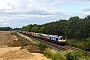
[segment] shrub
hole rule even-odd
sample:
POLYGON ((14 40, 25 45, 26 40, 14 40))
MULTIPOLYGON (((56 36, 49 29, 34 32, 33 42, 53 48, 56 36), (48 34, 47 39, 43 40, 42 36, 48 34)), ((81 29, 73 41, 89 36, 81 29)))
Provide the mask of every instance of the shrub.
POLYGON ((48 46, 42 43, 40 43, 39 45, 38 43, 38 48, 39 46, 41 52, 42 54, 47 47, 48 49, 48 46))
POLYGON ((83 55, 83 53, 78 51, 66 51, 65 57, 66 55, 67 60, 77 60, 82 59, 83 55))
POLYGON ((48 48, 46 48, 44 52, 44 55, 49 58, 52 58, 52 60, 66 60, 66 58, 63 53, 61 53, 52 49, 48 48))
POLYGON ((89 51, 90 49, 90 37, 89 37, 87 38, 86 39, 86 45, 89 51))

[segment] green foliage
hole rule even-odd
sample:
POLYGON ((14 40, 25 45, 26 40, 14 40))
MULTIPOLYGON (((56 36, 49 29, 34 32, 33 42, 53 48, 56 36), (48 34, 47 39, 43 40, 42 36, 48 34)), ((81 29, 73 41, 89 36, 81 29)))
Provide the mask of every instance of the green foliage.
POLYGON ((13 29, 9 27, 0 27, 0 31, 9 31, 13 29))
POLYGON ((90 16, 89 14, 86 18, 85 16, 85 20, 90 20, 90 16))
POLYGON ((75 17, 70 17, 69 20, 79 20, 79 17, 77 16, 73 16, 75 17))
POLYGON ((63 53, 61 53, 52 49, 46 48, 44 52, 44 55, 49 58, 52 58, 52 60, 66 60, 66 58, 63 53))
POLYGON ((70 51, 72 52, 68 51, 67 51, 65 55, 67 59, 68 60, 78 60, 82 58, 83 57, 83 53, 78 51, 70 51))
POLYGON ((39 30, 40 33, 44 33, 44 26, 41 26, 39 30))
POLYGON ((67 39, 67 44, 75 47, 78 47, 81 42, 82 44, 82 41, 73 39, 67 39))
POLYGON ((45 44, 42 43, 38 44, 39 49, 40 48, 41 53, 43 53, 46 48, 47 48, 49 47, 45 44))
MULTIPOLYGON (((47 23, 42 25, 32 24, 31 24, 27 26, 24 26, 20 29, 19 27, 20 30, 29 31, 43 33, 49 34, 60 35, 67 37, 65 38, 73 39, 77 39, 84 40, 90 36, 90 15, 89 15, 83 19, 79 18, 78 16, 70 17, 69 20, 61 20, 54 22, 47 23)), ((18 29, 17 27, 16 29, 18 29)))
POLYGON ((34 32, 38 32, 38 27, 36 26, 32 28, 31 31, 34 32))
POLYGON ((90 52, 90 36, 88 39, 87 37, 85 41, 75 40, 69 40, 71 39, 67 40, 67 42, 69 45, 77 47, 85 50, 89 50, 90 52), (71 43, 72 43, 72 44, 71 45, 71 43))
POLYGON ((15 29, 20 29, 21 30, 33 32, 42 33, 50 34, 57 35, 61 35, 65 37, 67 38, 65 39, 76 39, 74 40, 69 40, 71 41, 67 40, 67 44, 77 47, 81 48, 85 50, 90 50, 90 38, 87 37, 90 37, 90 15, 89 15, 87 16, 86 17, 82 19, 77 16, 70 17, 69 20, 61 20, 54 22, 47 23, 42 25, 33 24, 27 25, 29 26, 24 26, 21 28, 17 28, 15 29))
POLYGON ((82 41, 73 39, 67 39, 67 44, 72 46, 80 48, 85 50, 89 50, 90 52, 90 38, 87 38, 86 41, 82 41), (72 43, 72 44, 71 45, 71 43, 72 43))
POLYGON ((90 49, 90 37, 89 37, 87 38, 86 39, 86 45, 89 51, 90 49))

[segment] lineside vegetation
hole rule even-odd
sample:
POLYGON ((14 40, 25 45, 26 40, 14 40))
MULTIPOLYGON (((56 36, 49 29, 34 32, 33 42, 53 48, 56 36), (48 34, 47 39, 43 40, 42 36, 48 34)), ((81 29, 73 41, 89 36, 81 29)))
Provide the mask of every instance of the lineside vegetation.
POLYGON ((53 60, 89 60, 90 59, 90 55, 87 55, 86 57, 85 53, 83 53, 79 51, 74 51, 70 50, 64 51, 60 51, 53 49, 50 47, 42 43, 38 42, 37 41, 32 39, 20 34, 17 34, 27 40, 31 43, 39 47, 41 53, 45 55, 47 57, 53 60))

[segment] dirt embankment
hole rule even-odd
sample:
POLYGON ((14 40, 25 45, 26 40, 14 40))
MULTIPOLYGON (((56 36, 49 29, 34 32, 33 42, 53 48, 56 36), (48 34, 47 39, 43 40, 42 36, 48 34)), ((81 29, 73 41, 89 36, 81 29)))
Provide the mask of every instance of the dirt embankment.
POLYGON ((38 48, 38 47, 35 46, 31 44, 32 45, 25 43, 25 40, 24 42, 22 38, 22 40, 18 40, 18 38, 16 36, 12 35, 11 34, 9 31, 0 31, 0 43, 1 41, 0 46, 0 60, 52 60, 47 58, 42 54, 38 53, 30 53, 39 49, 38 48))

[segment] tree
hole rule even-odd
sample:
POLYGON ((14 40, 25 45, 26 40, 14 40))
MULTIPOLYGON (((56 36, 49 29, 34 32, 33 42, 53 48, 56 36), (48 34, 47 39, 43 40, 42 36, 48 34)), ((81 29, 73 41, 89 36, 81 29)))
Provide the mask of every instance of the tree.
POLYGON ((77 16, 73 16, 75 17, 70 17, 69 20, 79 20, 79 17, 77 16))
POLYGON ((90 16, 89 14, 86 18, 85 16, 85 19, 90 20, 90 16))
POLYGON ((32 32, 39 32, 39 29, 37 25, 35 24, 31 29, 32 32))

